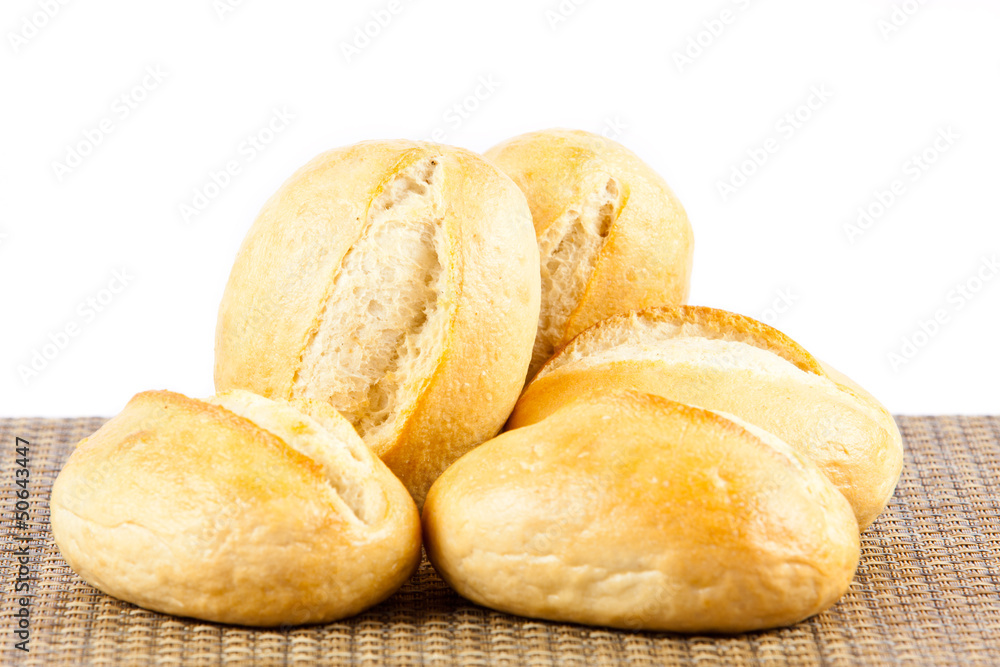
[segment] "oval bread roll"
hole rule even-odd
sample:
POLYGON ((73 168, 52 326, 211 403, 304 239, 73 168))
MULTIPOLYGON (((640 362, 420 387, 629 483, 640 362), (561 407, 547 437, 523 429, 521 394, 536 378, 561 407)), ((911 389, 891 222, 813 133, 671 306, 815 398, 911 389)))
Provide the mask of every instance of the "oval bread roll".
POLYGON ((326 622, 352 615, 386 598, 411 576, 420 561, 420 529, 417 509, 400 481, 370 452, 342 415, 318 401, 273 401, 241 390, 201 401, 161 390, 136 395, 119 415, 77 446, 55 482, 51 498, 51 522, 56 543, 68 563, 85 581, 113 596, 156 611, 224 623, 265 626, 326 622))
POLYGON ((743 632, 795 623, 827 608, 847 591, 859 558, 859 531, 849 504, 816 467, 774 436, 723 415, 634 391, 584 395, 531 426, 504 433, 461 458, 432 487, 423 511, 427 555, 443 578, 465 597, 486 606, 524 616, 633 629, 685 632, 743 632))
POLYGON ((325 401, 346 416, 366 442, 402 480, 419 504, 431 483, 452 461, 499 431, 523 386, 539 309, 538 253, 526 200, 509 178, 475 154, 458 148, 406 141, 367 142, 324 153, 296 172, 265 205, 238 253, 220 308, 216 336, 216 390, 243 388, 273 398, 305 397, 325 401))
POLYGON ((582 387, 598 390, 629 389, 656 394, 679 402, 730 413, 779 437, 818 465, 850 502, 863 531, 883 510, 894 490, 902 468, 902 438, 890 413, 857 384, 818 360, 784 334, 750 318, 710 308, 683 306, 671 308, 654 308, 613 317, 583 332, 549 361, 526 389, 509 420, 508 429, 535 423, 573 399, 582 387))
POLYGON ((553 129, 521 135, 499 144, 485 154, 523 190, 530 206, 541 256, 542 302, 529 376, 530 379, 548 357, 580 331, 613 314, 656 305, 684 304, 688 296, 693 249, 693 235, 685 210, 665 181, 636 155, 614 141, 583 131, 553 129))

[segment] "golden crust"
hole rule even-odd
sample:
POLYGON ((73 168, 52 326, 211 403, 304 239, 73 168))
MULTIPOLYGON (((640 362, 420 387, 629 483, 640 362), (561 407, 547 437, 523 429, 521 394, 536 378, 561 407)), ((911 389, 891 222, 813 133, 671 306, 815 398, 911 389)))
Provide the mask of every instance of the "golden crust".
POLYGON ((689 632, 741 632, 794 623, 825 609, 847 591, 859 556, 858 526, 847 502, 815 467, 768 433, 756 434, 721 415, 651 395, 623 391, 606 394, 584 392, 539 423, 498 436, 457 461, 432 487, 422 514, 428 556, 444 578, 463 596, 486 606, 526 616, 623 628, 689 632))
POLYGON ((709 308, 684 306, 648 309, 610 318, 580 334, 547 363, 523 392, 507 424, 509 430, 538 422, 586 390, 633 389, 732 414, 772 433, 814 461, 851 503, 863 531, 884 509, 895 488, 902 468, 902 439, 891 415, 873 397, 841 374, 817 360, 784 334, 749 318, 709 308), (697 343, 682 350, 671 345, 697 343))
POLYGON ((271 397, 289 398, 295 395, 294 384, 302 366, 305 347, 321 325, 320 317, 346 254, 362 235, 372 202, 396 175, 419 160, 433 157, 440 162, 442 182, 438 199, 443 211, 440 228, 446 239, 447 256, 442 259, 445 289, 438 301, 447 319, 440 357, 432 361, 433 372, 415 379, 416 395, 412 402, 398 402, 400 416, 388 437, 365 441, 382 457, 420 503, 434 478, 452 461, 499 430, 515 402, 526 373, 536 323, 539 296, 538 257, 527 202, 509 178, 476 155, 465 150, 417 141, 366 142, 322 154, 293 175, 265 205, 237 256, 220 308, 216 339, 216 390, 243 388, 271 397), (468 401, 485 397, 476 410, 467 410, 468 401))
MULTIPOLYGON (((354 614, 392 594, 415 570, 420 558, 419 516, 410 496, 388 469, 358 441, 351 448, 359 470, 367 470, 353 483, 374 486, 385 496, 381 514, 366 521, 356 515, 327 480, 323 466, 271 432, 221 406, 162 391, 138 393, 120 414, 78 445, 55 482, 51 500, 53 535, 66 561, 85 580, 109 594, 153 610, 217 622, 264 626, 326 622, 354 614)), ((299 404, 321 420, 341 420, 340 434, 356 435, 338 414, 318 414, 316 405, 299 404)))
POLYGON ((525 194, 532 212, 536 235, 541 238, 549 227, 569 210, 578 208, 600 180, 613 179, 621 193, 621 204, 597 255, 581 296, 573 306, 556 348, 584 329, 616 313, 658 305, 682 304, 688 297, 693 249, 693 233, 683 206, 663 179, 632 152, 614 141, 584 131, 553 129, 517 136, 490 149, 485 155, 513 179, 525 194))
MULTIPOLYGON (((690 305, 655 307, 615 315, 605 319, 579 335, 580 343, 597 336, 603 330, 629 326, 631 320, 638 318, 652 322, 668 323, 684 328, 683 335, 696 335, 709 339, 738 341, 778 355, 804 371, 823 376, 827 375, 822 364, 799 344, 777 329, 747 316, 709 307, 690 305)), ((566 356, 573 351, 575 341, 571 340, 553 355, 544 367, 554 368, 561 364, 566 356)))
POLYGON ((453 149, 456 163, 448 187, 451 194, 443 199, 453 208, 446 219, 452 221, 456 262, 456 302, 453 317, 449 323, 447 348, 432 376, 427 380, 415 406, 392 447, 379 454, 407 487, 420 507, 433 481, 454 461, 501 430, 524 383, 537 317, 539 296, 538 257, 523 196, 503 174, 471 152, 453 149), (481 221, 482 226, 467 224, 472 220, 481 221))

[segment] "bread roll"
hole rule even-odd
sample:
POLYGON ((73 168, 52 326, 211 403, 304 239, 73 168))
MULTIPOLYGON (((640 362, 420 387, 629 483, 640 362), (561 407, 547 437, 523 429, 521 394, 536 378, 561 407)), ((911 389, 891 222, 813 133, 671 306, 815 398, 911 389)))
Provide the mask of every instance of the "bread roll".
POLYGON ((111 595, 152 610, 224 623, 268 626, 326 622, 352 615, 388 597, 412 575, 420 560, 420 532, 418 510, 399 480, 368 450, 346 420, 320 401, 273 401, 240 390, 201 401, 161 390, 136 395, 120 414, 78 445, 56 480, 51 497, 51 521, 55 541, 68 564, 90 584, 111 595))
POLYGON ((613 317, 580 334, 545 365, 525 391, 509 420, 509 429, 535 423, 574 398, 582 387, 604 390, 627 388, 660 395, 676 401, 730 413, 772 433, 814 461, 851 503, 862 529, 867 528, 883 510, 893 492, 902 468, 902 442, 897 426, 888 411, 858 385, 815 358, 784 334, 750 318, 710 308, 685 306, 672 308, 654 308, 613 317))
POLYGON ((688 296, 693 248, 692 231, 685 211, 665 181, 634 154, 614 141, 583 131, 549 130, 517 136, 489 150, 485 155, 513 179, 524 192, 530 205, 541 256, 542 302, 529 379, 550 355, 582 330, 611 315, 648 306, 684 304, 688 296))
POLYGON ((240 387, 275 398, 305 397, 325 401, 347 417, 365 441, 402 480, 419 504, 433 480, 456 458, 500 430, 524 383, 539 306, 538 254, 526 200, 510 179, 479 157, 465 150, 427 143, 382 140, 325 152, 294 174, 265 205, 238 253, 220 308, 217 329, 215 379, 218 392, 240 387))
POLYGON ((505 433, 461 458, 432 487, 423 511, 426 548, 434 567, 460 594, 480 604, 523 616, 633 629, 685 632, 743 632, 795 623, 827 608, 847 591, 860 555, 857 523, 846 500, 814 465, 774 436, 729 417, 643 393, 584 394, 534 425, 505 433))

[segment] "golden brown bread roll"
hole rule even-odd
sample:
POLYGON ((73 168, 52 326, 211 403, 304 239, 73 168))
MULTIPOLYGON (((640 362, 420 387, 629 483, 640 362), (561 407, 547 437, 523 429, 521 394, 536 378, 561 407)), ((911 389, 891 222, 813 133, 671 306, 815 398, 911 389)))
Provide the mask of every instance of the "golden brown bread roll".
POLYGON ((541 256, 542 299, 529 379, 552 353, 580 331, 611 315, 646 306, 684 304, 688 296, 693 247, 692 231, 684 209, 665 181, 636 155, 614 141, 583 131, 554 129, 521 135, 499 144, 484 154, 520 186, 530 205, 541 256))
POLYGON ((849 504, 813 464, 771 434, 723 415, 634 391, 586 394, 533 425, 502 434, 458 460, 430 489, 423 512, 425 543, 429 557, 441 576, 464 597, 489 607, 531 617, 625 628, 686 632, 741 632, 795 623, 828 607, 847 591, 859 557, 859 532, 849 504))
POLYGON ((170 392, 156 391, 137 394, 120 414, 78 445, 56 480, 51 497, 51 521, 56 544, 71 567, 89 583, 111 595, 156 611, 218 622, 262 626, 327 622, 354 614, 388 597, 412 575, 420 560, 420 525, 416 507, 400 481, 371 453, 344 418, 320 401, 272 401, 241 390, 200 401, 170 392))
POLYGON ((217 329, 215 379, 218 392, 238 387, 276 398, 306 397, 324 401, 346 415, 365 441, 402 480, 419 504, 433 480, 456 458, 499 431, 523 386, 539 308, 538 253, 526 200, 509 178, 475 154, 458 148, 406 141, 366 142, 322 154, 294 174, 265 205, 238 253, 220 308, 217 329))
POLYGON ((891 414, 857 384, 818 360, 781 332, 747 317, 710 308, 684 306, 672 308, 656 308, 612 317, 580 334, 549 361, 525 390, 509 421, 508 429, 535 423, 573 399, 582 387, 595 390, 634 389, 689 404, 729 413, 774 434, 814 461, 851 503, 862 530, 870 525, 885 507, 894 490, 902 468, 902 440, 891 414))

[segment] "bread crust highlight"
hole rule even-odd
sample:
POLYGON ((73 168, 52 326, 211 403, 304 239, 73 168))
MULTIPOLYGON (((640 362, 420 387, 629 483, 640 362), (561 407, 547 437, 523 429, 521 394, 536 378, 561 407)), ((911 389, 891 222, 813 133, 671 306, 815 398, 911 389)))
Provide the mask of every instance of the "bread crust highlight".
POLYGON ((862 530, 868 527, 883 510, 892 495, 902 469, 902 440, 891 414, 857 384, 815 358, 784 334, 751 318, 704 307, 684 306, 648 309, 614 316, 583 332, 550 359, 524 391, 508 422, 508 430, 535 423, 571 400, 584 388, 609 391, 621 388, 652 393, 681 402, 730 413, 773 433, 816 462, 850 501, 862 530))
POLYGON ((51 500, 53 534, 63 557, 81 577, 106 593, 155 611, 223 623, 259 626, 322 623, 352 615, 388 597, 411 576, 419 563, 421 542, 418 512, 402 484, 363 444, 346 421, 326 405, 263 401, 246 414, 264 411, 274 424, 282 424, 289 441, 220 405, 169 392, 138 393, 116 417, 78 445, 54 484, 51 500), (295 448, 313 452, 315 460, 295 448), (322 423, 334 423, 332 432, 322 423), (330 469, 339 460, 345 465, 330 469))
POLYGON ((538 331, 528 375, 530 379, 546 359, 580 331, 614 314, 648 306, 682 304, 688 299, 694 237, 684 208, 662 177, 628 149, 605 137, 578 130, 551 129, 513 137, 490 149, 484 154, 515 181, 528 199, 541 252, 542 302, 538 331))
POLYGON ((683 632, 740 632, 792 624, 824 610, 847 591, 859 557, 858 525, 846 500, 810 462, 769 433, 753 431, 723 415, 646 394, 622 391, 608 394, 585 393, 534 425, 505 433, 460 459, 432 487, 422 514, 428 556, 442 576, 464 597, 493 608, 530 617, 623 628, 683 632))
POLYGON ((239 251, 220 307, 216 338, 216 390, 242 388, 275 398, 307 397, 325 400, 351 415, 364 440, 406 484, 419 505, 431 483, 452 461, 499 431, 523 386, 537 319, 539 298, 538 253, 526 200, 510 179, 480 157, 466 150, 420 142, 367 142, 321 154, 291 177, 266 204, 239 251), (420 301, 427 292, 412 287, 422 268, 408 275, 395 242, 409 243, 406 257, 428 258, 405 214, 397 221, 392 212, 408 205, 384 196, 408 171, 435 162, 431 180, 413 186, 434 221, 426 226, 440 266, 432 283, 433 303, 420 301), (398 305, 380 275, 363 273, 364 266, 394 272, 397 294, 417 299, 406 315, 389 321, 383 312, 398 305), (384 422, 370 428, 365 420, 373 411, 390 412, 384 422), (332 353, 348 361, 316 370, 332 353), (399 233, 380 233, 381 226, 402 223, 399 233), (317 337, 329 343, 308 351, 317 337), (344 384, 353 374, 364 378, 360 383, 344 384), (323 319, 331 305, 337 314, 323 319), (381 201, 397 207, 372 206, 381 201))

